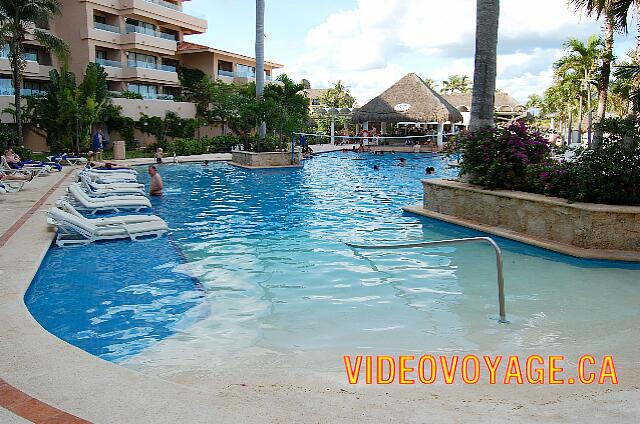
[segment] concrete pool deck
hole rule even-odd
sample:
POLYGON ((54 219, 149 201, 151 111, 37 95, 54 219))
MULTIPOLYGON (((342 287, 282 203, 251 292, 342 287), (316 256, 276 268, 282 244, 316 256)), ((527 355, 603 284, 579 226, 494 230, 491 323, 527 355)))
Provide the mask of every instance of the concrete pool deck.
POLYGON ((378 388, 352 387, 323 375, 313 380, 297 372, 302 370, 292 366, 288 374, 264 367, 265 380, 254 379, 250 374, 261 370, 240 370, 236 375, 190 376, 185 385, 146 375, 100 359, 66 343, 47 332, 35 321, 24 304, 24 295, 54 237, 46 223, 44 211, 60 197, 71 180, 73 169, 65 168, 64 172, 37 179, 26 185, 23 192, 0 196, 0 423, 27 422, 164 423, 353 422, 425 422, 426 416, 432 422, 493 422, 507 419, 513 422, 607 422, 634 422, 640 415, 640 396, 637 388, 625 391, 606 388, 596 398, 588 395, 572 396, 556 395, 548 388, 532 391, 521 399, 502 402, 501 395, 514 390, 509 387, 475 388, 461 387, 406 390, 403 395, 397 388, 378 388), (212 384, 196 385, 200 379, 212 384), (597 411, 592 410, 594 402, 600 405, 597 411))

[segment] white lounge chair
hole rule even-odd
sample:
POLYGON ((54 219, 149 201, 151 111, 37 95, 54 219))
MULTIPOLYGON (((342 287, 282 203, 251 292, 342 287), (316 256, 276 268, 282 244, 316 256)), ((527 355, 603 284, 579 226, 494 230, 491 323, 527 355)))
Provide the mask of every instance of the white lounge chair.
POLYGON ((6 160, 5 156, 0 156, 0 171, 6 174, 11 175, 29 175, 33 174, 35 177, 44 176, 46 171, 46 167, 25 167, 17 169, 11 168, 6 160))
POLYGON ((49 173, 53 172, 53 171, 50 165, 41 165, 25 164, 20 167, 22 168, 17 169, 11 168, 4 155, 0 157, 0 165, 3 169, 10 170, 21 171, 34 170, 34 171, 38 170, 37 176, 45 176, 44 172, 49 173))
POLYGON ((104 169, 88 168, 86 169, 94 173, 101 174, 127 174, 138 175, 138 171, 128 168, 122 168, 104 169))
POLYGON ((94 183, 86 176, 81 176, 81 184, 83 189, 93 197, 119 196, 122 195, 133 195, 144 196, 145 194, 143 188, 133 188, 121 187, 109 184, 102 184, 99 186, 94 183))
POLYGON ((145 239, 154 239, 160 237, 168 231, 167 225, 162 221, 156 221, 126 224, 124 221, 114 221, 100 225, 96 225, 86 218, 76 216, 56 208, 52 208, 47 211, 48 216, 54 223, 58 229, 56 244, 61 247, 76 245, 84 245, 101 240, 110 240, 128 238, 134 241, 145 239))
POLYGON ((97 201, 103 200, 114 199, 123 200, 134 199, 138 199, 145 196, 142 194, 114 194, 108 195, 101 193, 90 192, 83 187, 81 183, 74 183, 69 186, 69 188, 76 187, 80 189, 89 199, 97 201))
POLYGON ((123 211, 132 210, 136 212, 146 209, 151 209, 151 204, 148 198, 141 196, 137 196, 133 198, 124 198, 120 196, 116 196, 105 198, 90 198, 78 187, 73 185, 69 187, 69 198, 76 207, 81 210, 85 210, 93 214, 100 212, 112 212, 119 213, 123 211))
POLYGON ((83 170, 81 173, 89 177, 92 181, 106 184, 111 183, 137 183, 137 176, 133 174, 125 173, 97 173, 92 170, 83 170))
POLYGON ((80 172, 77 176, 77 181, 80 182, 85 178, 89 184, 90 183, 97 188, 105 189, 106 188, 113 188, 140 189, 144 190, 145 186, 143 184, 135 182, 115 182, 105 183, 94 181, 88 173, 80 172))
POLYGON ((23 181, 5 180, 4 181, 0 181, 0 189, 1 189, 3 193, 12 193, 20 191, 24 186, 26 182, 27 181, 23 181))
POLYGON ((114 223, 123 222, 127 224, 133 224, 149 222, 159 222, 166 223, 163 219, 155 215, 131 215, 102 218, 94 218, 90 219, 85 217, 67 200, 59 200, 56 204, 57 207, 62 210, 77 217, 86 219, 94 225, 99 226, 110 225, 114 223))

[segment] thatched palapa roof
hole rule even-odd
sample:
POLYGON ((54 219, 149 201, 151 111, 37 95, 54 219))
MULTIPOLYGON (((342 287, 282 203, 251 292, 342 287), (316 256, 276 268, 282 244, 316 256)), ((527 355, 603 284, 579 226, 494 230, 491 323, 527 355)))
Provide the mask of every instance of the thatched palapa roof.
MULTIPOLYGON (((500 92, 495 93, 495 110, 501 112, 513 112, 524 111, 526 108, 510 95, 508 93, 500 92)), ((470 111, 472 103, 472 92, 467 93, 463 93, 443 94, 442 97, 459 110, 466 111, 470 111)))
POLYGON ((459 111, 442 97, 426 85, 422 79, 414 73, 409 73, 379 96, 375 98, 354 112, 353 121, 358 122, 383 122, 387 123, 408 122, 461 122, 463 118, 459 111))

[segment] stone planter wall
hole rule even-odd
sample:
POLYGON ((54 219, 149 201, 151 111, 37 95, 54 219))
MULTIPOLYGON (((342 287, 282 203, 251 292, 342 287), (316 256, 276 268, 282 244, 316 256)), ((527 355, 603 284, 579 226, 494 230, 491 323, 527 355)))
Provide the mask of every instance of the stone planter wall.
POLYGON ((501 229, 538 240, 548 241, 552 244, 566 245, 582 249, 608 250, 631 253, 632 256, 640 253, 640 207, 604 205, 583 203, 568 203, 565 199, 553 198, 529 193, 501 190, 489 191, 462 182, 443 180, 424 180, 424 210, 484 226, 501 229))
POLYGON ((234 151, 232 154, 232 160, 231 164, 234 165, 249 168, 262 168, 285 167, 297 167, 301 166, 302 155, 299 151, 294 154, 294 161, 293 165, 291 159, 292 157, 291 152, 273 152, 257 153, 242 151, 234 151))

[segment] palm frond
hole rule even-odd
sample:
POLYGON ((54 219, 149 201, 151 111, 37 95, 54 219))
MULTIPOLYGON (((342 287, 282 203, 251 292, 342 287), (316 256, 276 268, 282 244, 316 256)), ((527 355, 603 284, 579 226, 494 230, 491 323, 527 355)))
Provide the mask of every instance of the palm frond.
POLYGON ((41 45, 52 53, 60 60, 65 64, 68 62, 70 55, 70 51, 68 46, 65 41, 61 39, 50 33, 36 29, 34 32, 34 37, 41 45))

